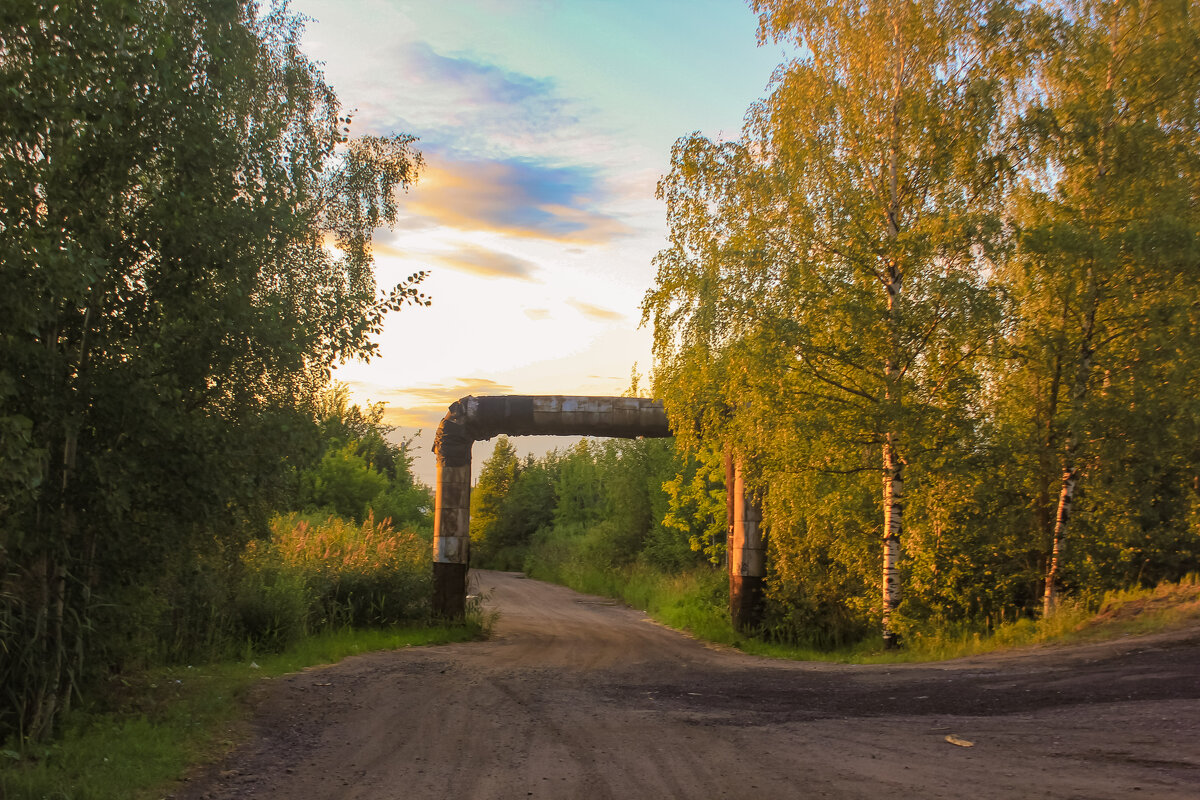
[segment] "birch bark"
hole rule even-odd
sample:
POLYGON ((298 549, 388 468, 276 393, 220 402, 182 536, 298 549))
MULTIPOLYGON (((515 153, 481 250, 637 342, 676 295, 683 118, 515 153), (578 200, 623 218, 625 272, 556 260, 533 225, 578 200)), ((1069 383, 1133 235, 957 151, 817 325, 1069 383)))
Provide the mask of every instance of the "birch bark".
MULTIPOLYGON (((886 430, 883 435, 883 520, 882 613, 882 638, 886 650, 899 647, 899 637, 893 629, 893 615, 902 600, 900 566, 904 502, 904 463, 899 448, 899 434, 903 405, 902 384, 901 307, 903 287, 903 266, 894 257, 887 260, 885 269, 887 353, 884 369, 885 396, 884 401, 886 430)), ((890 12, 893 42, 892 87, 889 118, 890 125, 887 170, 886 243, 893 248, 900 232, 901 201, 899 168, 902 102, 905 65, 903 35, 900 15, 893 8, 890 12)))
POLYGON ((1062 476, 1043 594, 1043 616, 1050 616, 1057 608, 1057 583, 1061 561, 1064 553, 1067 530, 1079 481, 1079 453, 1080 435, 1094 352, 1095 317, 1099 301, 1098 289, 1093 271, 1089 269, 1087 280, 1087 305, 1071 397, 1070 420, 1064 447, 1062 476))

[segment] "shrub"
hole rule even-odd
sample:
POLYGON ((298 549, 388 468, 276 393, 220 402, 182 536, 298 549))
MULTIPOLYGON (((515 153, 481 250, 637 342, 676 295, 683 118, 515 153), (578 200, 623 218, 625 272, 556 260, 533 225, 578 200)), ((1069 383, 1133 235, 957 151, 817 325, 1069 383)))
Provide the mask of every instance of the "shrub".
POLYGON ((255 649, 277 653, 305 635, 309 631, 310 594, 303 572, 284 563, 272 546, 260 547, 258 542, 251 542, 244 558, 246 569, 234 599, 235 607, 246 635, 255 649))
POLYGON ((292 514, 272 519, 270 540, 250 543, 242 560, 246 571, 237 603, 248 636, 258 645, 277 649, 301 634, 340 627, 392 625, 427 618, 431 587, 430 552, 427 540, 415 531, 394 529, 388 520, 377 523, 371 514, 360 525, 334 516, 319 521, 292 514))
POLYGON ((356 442, 351 442, 341 448, 327 452, 315 468, 305 471, 301 476, 301 498, 305 507, 328 509, 341 516, 362 519, 366 514, 368 505, 388 488, 388 478, 371 467, 366 460, 355 452, 356 442))

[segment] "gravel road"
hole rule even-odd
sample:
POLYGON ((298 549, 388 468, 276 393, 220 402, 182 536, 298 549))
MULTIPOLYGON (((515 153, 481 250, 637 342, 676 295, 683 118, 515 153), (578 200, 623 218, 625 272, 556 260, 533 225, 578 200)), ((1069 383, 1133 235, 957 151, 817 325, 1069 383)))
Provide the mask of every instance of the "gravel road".
POLYGON ((1200 798, 1200 629, 1093 645, 1045 648, 924 665, 859 666, 774 661, 704 645, 617 604, 509 573, 474 571, 473 580, 499 618, 490 641, 370 654, 263 683, 249 737, 229 758, 180 784, 174 797, 184 800, 296 800, 549 799, 730 798, 1200 798))

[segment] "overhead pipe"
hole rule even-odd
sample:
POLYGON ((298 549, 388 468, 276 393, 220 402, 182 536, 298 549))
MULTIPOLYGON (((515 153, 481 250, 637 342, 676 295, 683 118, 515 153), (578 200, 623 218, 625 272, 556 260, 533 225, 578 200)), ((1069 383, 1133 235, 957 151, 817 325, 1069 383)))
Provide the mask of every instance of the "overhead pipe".
POLYGON ((623 438, 663 438, 672 436, 662 402, 643 398, 579 396, 466 396, 452 404, 437 430, 433 448, 437 456, 437 480, 434 519, 433 609, 436 616, 458 618, 464 614, 470 553, 469 522, 471 476, 471 448, 474 442, 500 435, 581 435, 623 438))

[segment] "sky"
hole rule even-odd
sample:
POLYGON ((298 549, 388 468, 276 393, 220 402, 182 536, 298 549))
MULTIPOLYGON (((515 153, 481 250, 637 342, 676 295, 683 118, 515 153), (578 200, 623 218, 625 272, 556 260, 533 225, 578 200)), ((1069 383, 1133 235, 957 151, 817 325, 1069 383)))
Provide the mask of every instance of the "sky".
MULTIPOLYGON (((355 111, 351 135, 407 133, 416 136, 426 165, 416 185, 400 198, 400 216, 394 229, 376 231, 375 247, 377 284, 386 289, 419 269, 429 273, 421 288, 434 301, 429 308, 408 307, 389 316, 378 340, 381 353, 369 362, 340 365, 333 377, 348 384, 355 402, 386 402, 385 421, 413 440, 414 473, 429 486, 434 483, 433 432, 452 401, 469 394, 551 394, 618 395, 628 388, 635 363, 642 374, 652 371, 649 327, 641 327, 640 302, 654 281, 653 255, 666 244, 665 207, 653 196, 675 140, 696 130, 712 138, 737 139, 747 107, 763 95, 773 69, 786 57, 779 45, 756 46, 756 16, 740 0, 299 0, 291 8, 308 18, 302 47, 322 68, 346 109, 355 111)), ((557 443, 545 436, 513 440, 523 452, 543 452, 557 443)), ((472 456, 477 469, 491 449, 481 444, 472 456)))

